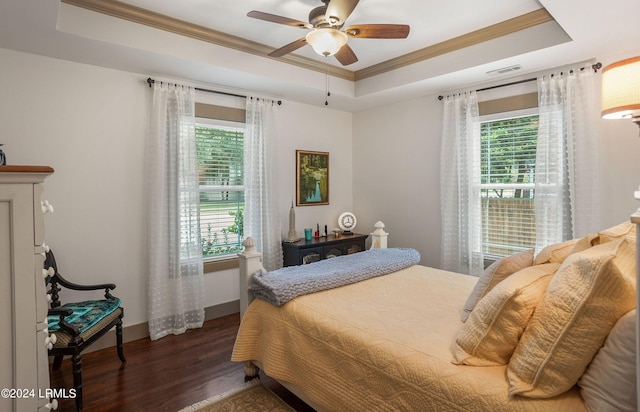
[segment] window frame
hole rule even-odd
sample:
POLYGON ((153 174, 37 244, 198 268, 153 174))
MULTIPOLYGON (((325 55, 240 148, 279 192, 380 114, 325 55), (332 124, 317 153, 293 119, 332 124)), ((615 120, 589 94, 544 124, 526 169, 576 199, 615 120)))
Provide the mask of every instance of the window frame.
MULTIPOLYGON (((244 120, 245 114, 244 110, 234 108, 212 105, 204 103, 196 103, 196 125, 214 126, 245 130, 245 124, 244 120), (219 117, 227 117, 225 119, 219 117)), ((210 257, 203 257, 203 263, 204 273, 211 273, 239 268, 239 259, 237 255, 231 254, 227 255, 210 257)))
MULTIPOLYGON (((482 123, 505 120, 520 117, 539 116, 539 110, 537 106, 520 109, 483 114, 479 115, 479 127, 482 123)), ((513 189, 534 190, 535 186, 535 183, 479 183, 478 191, 480 194, 480 198, 482 202, 482 190, 503 189, 513 189)), ((485 247, 484 236, 481 243, 483 257, 486 263, 485 266, 505 256, 485 253, 485 247)), ((480 177, 482 172, 481 168, 478 172, 480 177)), ((535 194, 533 200, 535 205, 535 194)), ((477 144, 481 144, 480 140, 477 144)))

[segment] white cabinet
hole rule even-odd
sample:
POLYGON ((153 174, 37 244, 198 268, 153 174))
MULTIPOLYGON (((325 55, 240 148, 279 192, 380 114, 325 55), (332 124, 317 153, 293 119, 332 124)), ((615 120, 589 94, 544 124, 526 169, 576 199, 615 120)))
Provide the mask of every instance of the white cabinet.
POLYGON ((47 342, 48 334, 46 328, 47 300, 43 274, 44 250, 44 212, 49 210, 41 204, 44 179, 53 172, 53 168, 42 166, 0 166, 0 301, 2 305, 0 310, 0 389, 4 390, 0 399, 0 411, 29 411, 48 410, 49 399, 44 396, 49 385, 47 342))

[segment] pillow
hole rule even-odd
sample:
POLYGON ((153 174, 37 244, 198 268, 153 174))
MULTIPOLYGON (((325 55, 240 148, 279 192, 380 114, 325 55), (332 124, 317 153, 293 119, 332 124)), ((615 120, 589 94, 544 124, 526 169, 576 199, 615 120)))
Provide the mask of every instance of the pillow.
POLYGON ((533 263, 535 265, 547 263, 562 263, 571 252, 578 242, 578 239, 572 239, 567 241, 559 243, 552 244, 547 246, 540 251, 535 257, 533 263))
POLYGON ((592 247, 582 252, 569 256, 550 281, 545 295, 538 305, 511 358, 507 370, 510 395, 518 395, 535 398, 547 398, 561 394, 575 385, 619 318, 635 307, 635 243, 627 238, 592 247))
POLYGON ((553 275, 560 265, 556 263, 549 263, 525 268, 507 278, 494 287, 489 293, 480 300, 466 322, 458 332, 452 345, 452 350, 454 357, 453 363, 478 366, 501 365, 507 364, 536 306, 542 298, 553 275))
POLYGON ((617 322, 607 338, 604 345, 598 352, 586 371, 578 382, 582 396, 588 409, 593 411, 610 412, 618 411, 631 412, 637 411, 636 361, 636 327, 635 322, 636 310, 632 310, 626 314, 617 322))
MULTIPOLYGON (((596 245, 600 244, 599 237, 599 233, 589 234, 583 237, 578 239, 569 252, 569 255, 580 252, 589 248, 596 245)), ((562 262, 557 262, 560 263, 562 262)))
POLYGON ((631 223, 629 220, 620 224, 604 230, 599 232, 600 239, 600 243, 605 243, 613 240, 617 240, 622 238, 628 236, 635 240, 635 224, 631 223))
POLYGON ((488 267, 480 277, 465 304, 461 316, 462 321, 464 323, 480 299, 486 295, 494 286, 507 277, 524 268, 532 265, 534 250, 532 249, 502 258, 496 261, 488 267))

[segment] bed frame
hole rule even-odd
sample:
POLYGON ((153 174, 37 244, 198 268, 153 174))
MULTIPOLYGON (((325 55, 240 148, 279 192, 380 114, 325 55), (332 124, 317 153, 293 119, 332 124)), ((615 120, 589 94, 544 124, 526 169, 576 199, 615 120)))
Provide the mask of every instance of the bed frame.
MULTIPOLYGON (((257 251, 255 247, 256 243, 253 238, 249 237, 243 242, 244 250, 239 255, 240 289, 240 313, 242 318, 248 306, 255 298, 248 288, 251 276, 259 270, 264 270, 261 261, 261 253, 257 251)), ((640 405, 640 363, 640 332, 640 311, 636 311, 636 365, 637 393, 638 405, 640 405)), ((380 221, 375 224, 375 230, 370 234, 372 239, 372 244, 371 248, 387 248, 387 234, 384 230, 385 225, 380 221)), ((300 389, 287 382, 278 381, 282 385, 293 393, 314 409, 321 410, 309 400, 300 389)), ((245 362, 244 370, 247 377, 257 377, 261 365, 250 362, 245 362)), ((636 242, 636 284, 640 286, 640 242, 636 242)), ((635 213, 630 216, 630 221, 636 225, 636 239, 640 239, 640 208, 635 213)), ((636 293, 636 308, 640 309, 640 293, 636 293)), ((640 201, 640 190, 636 198, 640 201)))

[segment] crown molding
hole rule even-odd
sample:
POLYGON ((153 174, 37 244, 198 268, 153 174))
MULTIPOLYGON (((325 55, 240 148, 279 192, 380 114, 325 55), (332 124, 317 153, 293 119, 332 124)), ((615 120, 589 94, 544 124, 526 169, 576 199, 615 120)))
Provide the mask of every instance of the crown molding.
POLYGON ((535 11, 462 35, 424 48, 372 66, 360 70, 356 72, 355 80, 357 81, 419 62, 481 43, 514 33, 523 30, 542 24, 554 21, 553 17, 549 13, 546 9, 542 8, 535 11))
POLYGON ((504 36, 542 24, 553 21, 553 17, 543 8, 421 49, 371 66, 354 72, 346 69, 330 65, 308 58, 294 54, 289 54, 276 58, 267 55, 274 49, 272 47, 208 28, 115 0, 60 0, 64 3, 165 31, 282 62, 322 73, 328 73, 333 76, 351 81, 356 81, 368 78, 441 55, 504 36))
POLYGON ((292 54, 277 58, 267 56, 274 48, 265 45, 205 27, 115 0, 60 0, 64 3, 125 20, 184 36, 267 58, 323 73, 328 71, 330 75, 352 81, 356 78, 354 72, 349 70, 327 65, 305 57, 292 54))

